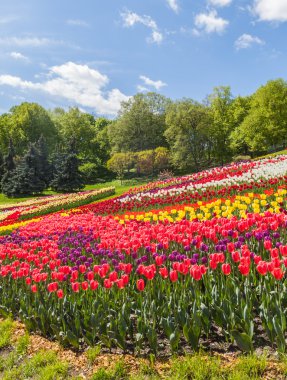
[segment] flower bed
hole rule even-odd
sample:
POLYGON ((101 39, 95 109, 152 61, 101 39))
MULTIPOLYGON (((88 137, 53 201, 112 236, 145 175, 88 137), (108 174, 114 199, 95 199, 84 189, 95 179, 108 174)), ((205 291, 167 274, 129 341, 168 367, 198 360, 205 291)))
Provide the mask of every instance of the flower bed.
MULTIPOLYGON (((92 345, 97 344, 142 352, 147 349, 157 354, 165 343, 175 353, 183 343, 195 350, 199 348, 201 339, 223 339, 245 351, 252 351, 259 335, 269 344, 275 345, 280 352, 285 351, 287 296, 287 243, 286 178, 283 168, 285 160, 262 161, 259 166, 265 175, 257 178, 254 173, 243 183, 242 179, 247 173, 237 173, 228 187, 223 176, 223 186, 209 184, 201 191, 179 186, 179 190, 152 197, 150 191, 147 197, 131 195, 103 202, 45 216, 38 219, 19 222, 18 229, 9 235, 0 238, 0 309, 2 313, 19 316, 29 329, 57 339, 63 343, 77 348, 84 344, 92 345), (270 178, 270 167, 276 175, 270 178)), ((245 170, 259 170, 257 166, 246 165, 245 170)))

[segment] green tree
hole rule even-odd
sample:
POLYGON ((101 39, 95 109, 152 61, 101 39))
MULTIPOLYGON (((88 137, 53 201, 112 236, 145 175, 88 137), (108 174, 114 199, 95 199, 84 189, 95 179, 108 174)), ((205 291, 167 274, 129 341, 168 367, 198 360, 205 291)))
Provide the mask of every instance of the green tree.
POLYGON ((246 137, 241 128, 243 122, 250 112, 251 102, 252 97, 248 96, 244 97, 239 96, 235 98, 230 107, 231 116, 233 121, 232 120, 232 124, 234 128, 231 132, 229 140, 230 140, 230 147, 235 154, 243 154, 247 155, 249 152, 249 148, 246 142, 246 137))
POLYGON ((233 97, 229 86, 221 86, 219 87, 215 87, 213 93, 209 95, 207 100, 210 108, 212 117, 212 121, 210 131, 210 136, 212 140, 213 151, 213 155, 216 161, 223 165, 226 162, 231 158, 232 152, 230 148, 230 144, 229 140, 231 132, 234 128, 231 107, 233 101, 233 97))
POLYGON ((192 171, 208 166, 210 163, 211 158, 210 154, 211 150, 211 144, 209 134, 209 127, 211 123, 211 119, 209 111, 207 107, 190 99, 183 99, 172 104, 167 110, 166 119, 167 128, 165 134, 170 147, 172 163, 176 169, 187 171, 191 170, 192 171))
POLYGON ((113 172, 116 173, 118 178, 122 181, 124 178, 125 172, 129 171, 133 166, 134 164, 134 159, 133 155, 129 152, 127 153, 116 153, 108 160, 107 165, 108 169, 113 172))
POLYGON ((56 171, 53 179, 51 182, 51 188, 58 192, 70 192, 79 191, 84 188, 84 185, 82 173, 79 170, 79 165, 80 163, 77 157, 75 143, 75 139, 70 140, 66 154, 62 154, 60 159, 55 166, 56 171))
POLYGON ((25 195, 29 195, 38 194, 42 193, 46 186, 45 182, 41 177, 39 162, 39 155, 37 150, 33 144, 31 144, 28 151, 12 173, 11 179, 10 179, 9 184, 5 189, 5 194, 11 197, 25 195))
POLYGON ((153 93, 149 93, 145 94, 137 94, 126 102, 123 102, 117 121, 109 126, 108 132, 113 152, 133 152, 154 149, 159 146, 165 146, 166 144, 164 133, 166 127, 165 124, 165 112, 170 100, 161 95, 153 93))
POLYGON ((169 168, 170 164, 170 153, 168 149, 164 147, 159 147, 155 149, 155 170, 158 172, 169 168))
POLYGON ((9 125, 10 115, 6 113, 7 114, 4 114, 0 115, 0 149, 3 153, 3 154, 7 152, 9 144, 9 136, 10 138, 9 131, 9 125))
POLYGON ((39 175, 41 180, 45 183, 46 187, 48 187, 50 182, 51 182, 53 176, 53 172, 51 163, 49 161, 49 155, 48 148, 45 137, 42 134, 40 138, 37 142, 35 146, 37 150, 39 162, 39 175))
POLYGON ((252 97, 250 105, 250 111, 238 129, 238 136, 245 141, 248 147, 252 152, 267 151, 271 149, 275 150, 280 147, 285 147, 287 130, 287 82, 282 79, 278 79, 276 80, 268 81, 266 85, 260 87, 252 97))
POLYGON ((54 150, 53 149, 58 137, 56 128, 47 111, 42 107, 36 103, 28 103, 26 102, 11 108, 9 117, 6 120, 9 133, 14 142, 16 152, 21 155, 25 151, 26 151, 30 143, 34 143, 39 140, 40 136, 43 135, 47 141, 50 150, 54 150))
POLYGON ((3 173, 1 181, 1 191, 5 194, 7 195, 9 191, 10 187, 10 182, 14 171, 16 166, 14 161, 15 153, 14 147, 12 139, 10 139, 9 142, 8 152, 6 156, 4 158, 4 162, 2 167, 3 173))
POLYGON ((77 107, 73 107, 66 112, 63 110, 58 108, 50 113, 53 120, 58 130, 62 140, 64 143, 68 141, 74 135, 76 148, 79 153, 79 157, 84 160, 92 161, 93 157, 97 155, 97 146, 95 141, 96 133, 94 126, 95 121, 93 116, 87 113, 81 112, 77 107))
POLYGON ((3 176, 4 172, 4 161, 3 156, 1 150, 0 153, 0 182, 1 184, 1 180, 3 176))

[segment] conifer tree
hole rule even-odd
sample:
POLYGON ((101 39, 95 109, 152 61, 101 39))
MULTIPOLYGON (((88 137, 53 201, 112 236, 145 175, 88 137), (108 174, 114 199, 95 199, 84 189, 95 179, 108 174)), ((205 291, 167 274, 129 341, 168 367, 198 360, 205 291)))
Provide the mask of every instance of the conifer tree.
MULTIPOLYGON (((1 150, 0 153, 0 182, 1 184, 1 180, 3 176, 4 172, 4 161, 3 156, 1 150)), ((1 189, 1 185, 0 183, 0 187, 1 189)))
POLYGON ((9 182, 9 187, 7 195, 11 196, 30 195, 42 193, 46 186, 45 182, 41 178, 40 168, 39 163, 39 156, 35 146, 31 144, 28 151, 14 171, 13 170, 12 176, 9 182))
POLYGON ((58 192, 70 192, 79 191, 84 188, 83 177, 79 169, 79 165, 80 163, 77 157, 75 146, 75 139, 73 139, 69 142, 67 152, 59 157, 54 164, 56 171, 54 175, 54 178, 51 183, 51 188, 58 192))
POLYGON ((46 187, 48 187, 52 179, 53 175, 53 171, 52 166, 49 161, 48 158, 49 157, 48 148, 45 137, 42 134, 40 138, 37 142, 36 147, 38 155, 39 175, 40 179, 45 183, 46 187))
POLYGON ((11 188, 10 189, 11 184, 11 180, 13 176, 13 173, 15 169, 15 161, 14 163, 15 152, 13 142, 11 138, 10 137, 9 143, 8 152, 6 156, 4 157, 3 168, 3 175, 1 181, 1 190, 5 195, 9 196, 11 188))

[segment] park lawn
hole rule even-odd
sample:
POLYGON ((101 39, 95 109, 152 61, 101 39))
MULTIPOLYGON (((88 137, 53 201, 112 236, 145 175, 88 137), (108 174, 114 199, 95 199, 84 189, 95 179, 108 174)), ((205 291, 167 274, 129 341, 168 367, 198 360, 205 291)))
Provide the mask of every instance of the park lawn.
POLYGON ((284 150, 269 154, 268 154, 254 158, 254 160, 257 160, 267 158, 275 157, 279 155, 287 155, 287 149, 284 149, 284 150))
MULTIPOLYGON (((113 181, 102 183, 91 185, 86 185, 84 189, 85 191, 104 188, 113 186, 114 188, 115 186, 115 195, 109 196, 111 197, 104 198, 105 200, 116 197, 121 195, 127 191, 132 187, 135 186, 139 186, 148 182, 144 181, 132 181, 134 180, 123 181, 123 183, 122 184, 120 180, 113 180, 113 181)), ((36 196, 28 196, 16 198, 9 198, 5 196, 6 195, 0 193, 0 205, 6 204, 8 205, 10 204, 22 202, 35 197, 36 196)), ((37 196, 38 197, 48 195, 60 194, 49 190, 45 190, 42 194, 37 196)), ((103 199, 99 200, 102 201, 103 199)))
POLYGON ((15 322, 10 319, 0 319, 0 378, 4 380, 25 380, 32 379, 50 380, 54 379, 63 380, 79 380, 84 378, 88 380, 167 380, 171 379, 180 380, 184 379, 203 380, 246 380, 273 379, 280 380, 286 379, 287 369, 286 354, 276 357, 271 354, 267 357, 267 353, 243 355, 239 353, 226 353, 212 355, 203 351, 196 353, 169 357, 155 358, 152 354, 148 357, 139 357, 129 354, 125 355, 119 354, 104 354, 99 346, 88 348, 77 354, 69 349, 65 349, 55 342, 34 334, 29 334, 21 323, 15 322))

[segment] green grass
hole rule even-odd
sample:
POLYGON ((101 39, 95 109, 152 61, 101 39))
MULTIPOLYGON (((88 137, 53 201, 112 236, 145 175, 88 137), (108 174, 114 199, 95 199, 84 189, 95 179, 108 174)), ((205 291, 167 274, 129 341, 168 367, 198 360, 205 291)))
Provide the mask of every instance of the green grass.
POLYGON ((56 353, 52 351, 40 351, 30 358, 26 357, 19 366, 19 363, 14 362, 14 365, 6 365, 2 374, 1 379, 6 380, 21 380, 30 379, 53 380, 68 379, 68 364, 59 360, 56 353))
POLYGON ((85 353, 89 363, 92 364, 93 364, 95 360, 100 354, 101 350, 101 346, 98 345, 98 346, 88 348, 88 349, 85 353))
POLYGON ((268 154, 254 158, 253 160, 257 160, 267 158, 275 157, 279 155, 287 155, 287 149, 273 153, 268 154))
MULTIPOLYGON (((107 199, 114 198, 115 196, 119 196, 126 192, 127 191, 132 187, 136 186, 136 187, 146 183, 145 181, 127 180, 122 183, 118 180, 114 180, 114 181, 107 182, 93 185, 86 185, 84 189, 85 191, 90 190, 99 189, 114 186, 115 188, 115 195, 113 195, 109 197, 101 199, 100 201, 107 199)), ((5 196, 6 195, 0 193, 0 205, 7 204, 7 205, 22 202, 32 198, 35 198, 41 196, 45 196, 59 194, 50 190, 45 190, 41 195, 35 196, 29 196, 17 198, 9 198, 5 196)))
POLYGON ((7 319, 0 322, 0 349, 1 349, 10 345, 11 338, 14 327, 14 323, 9 319, 7 319))

